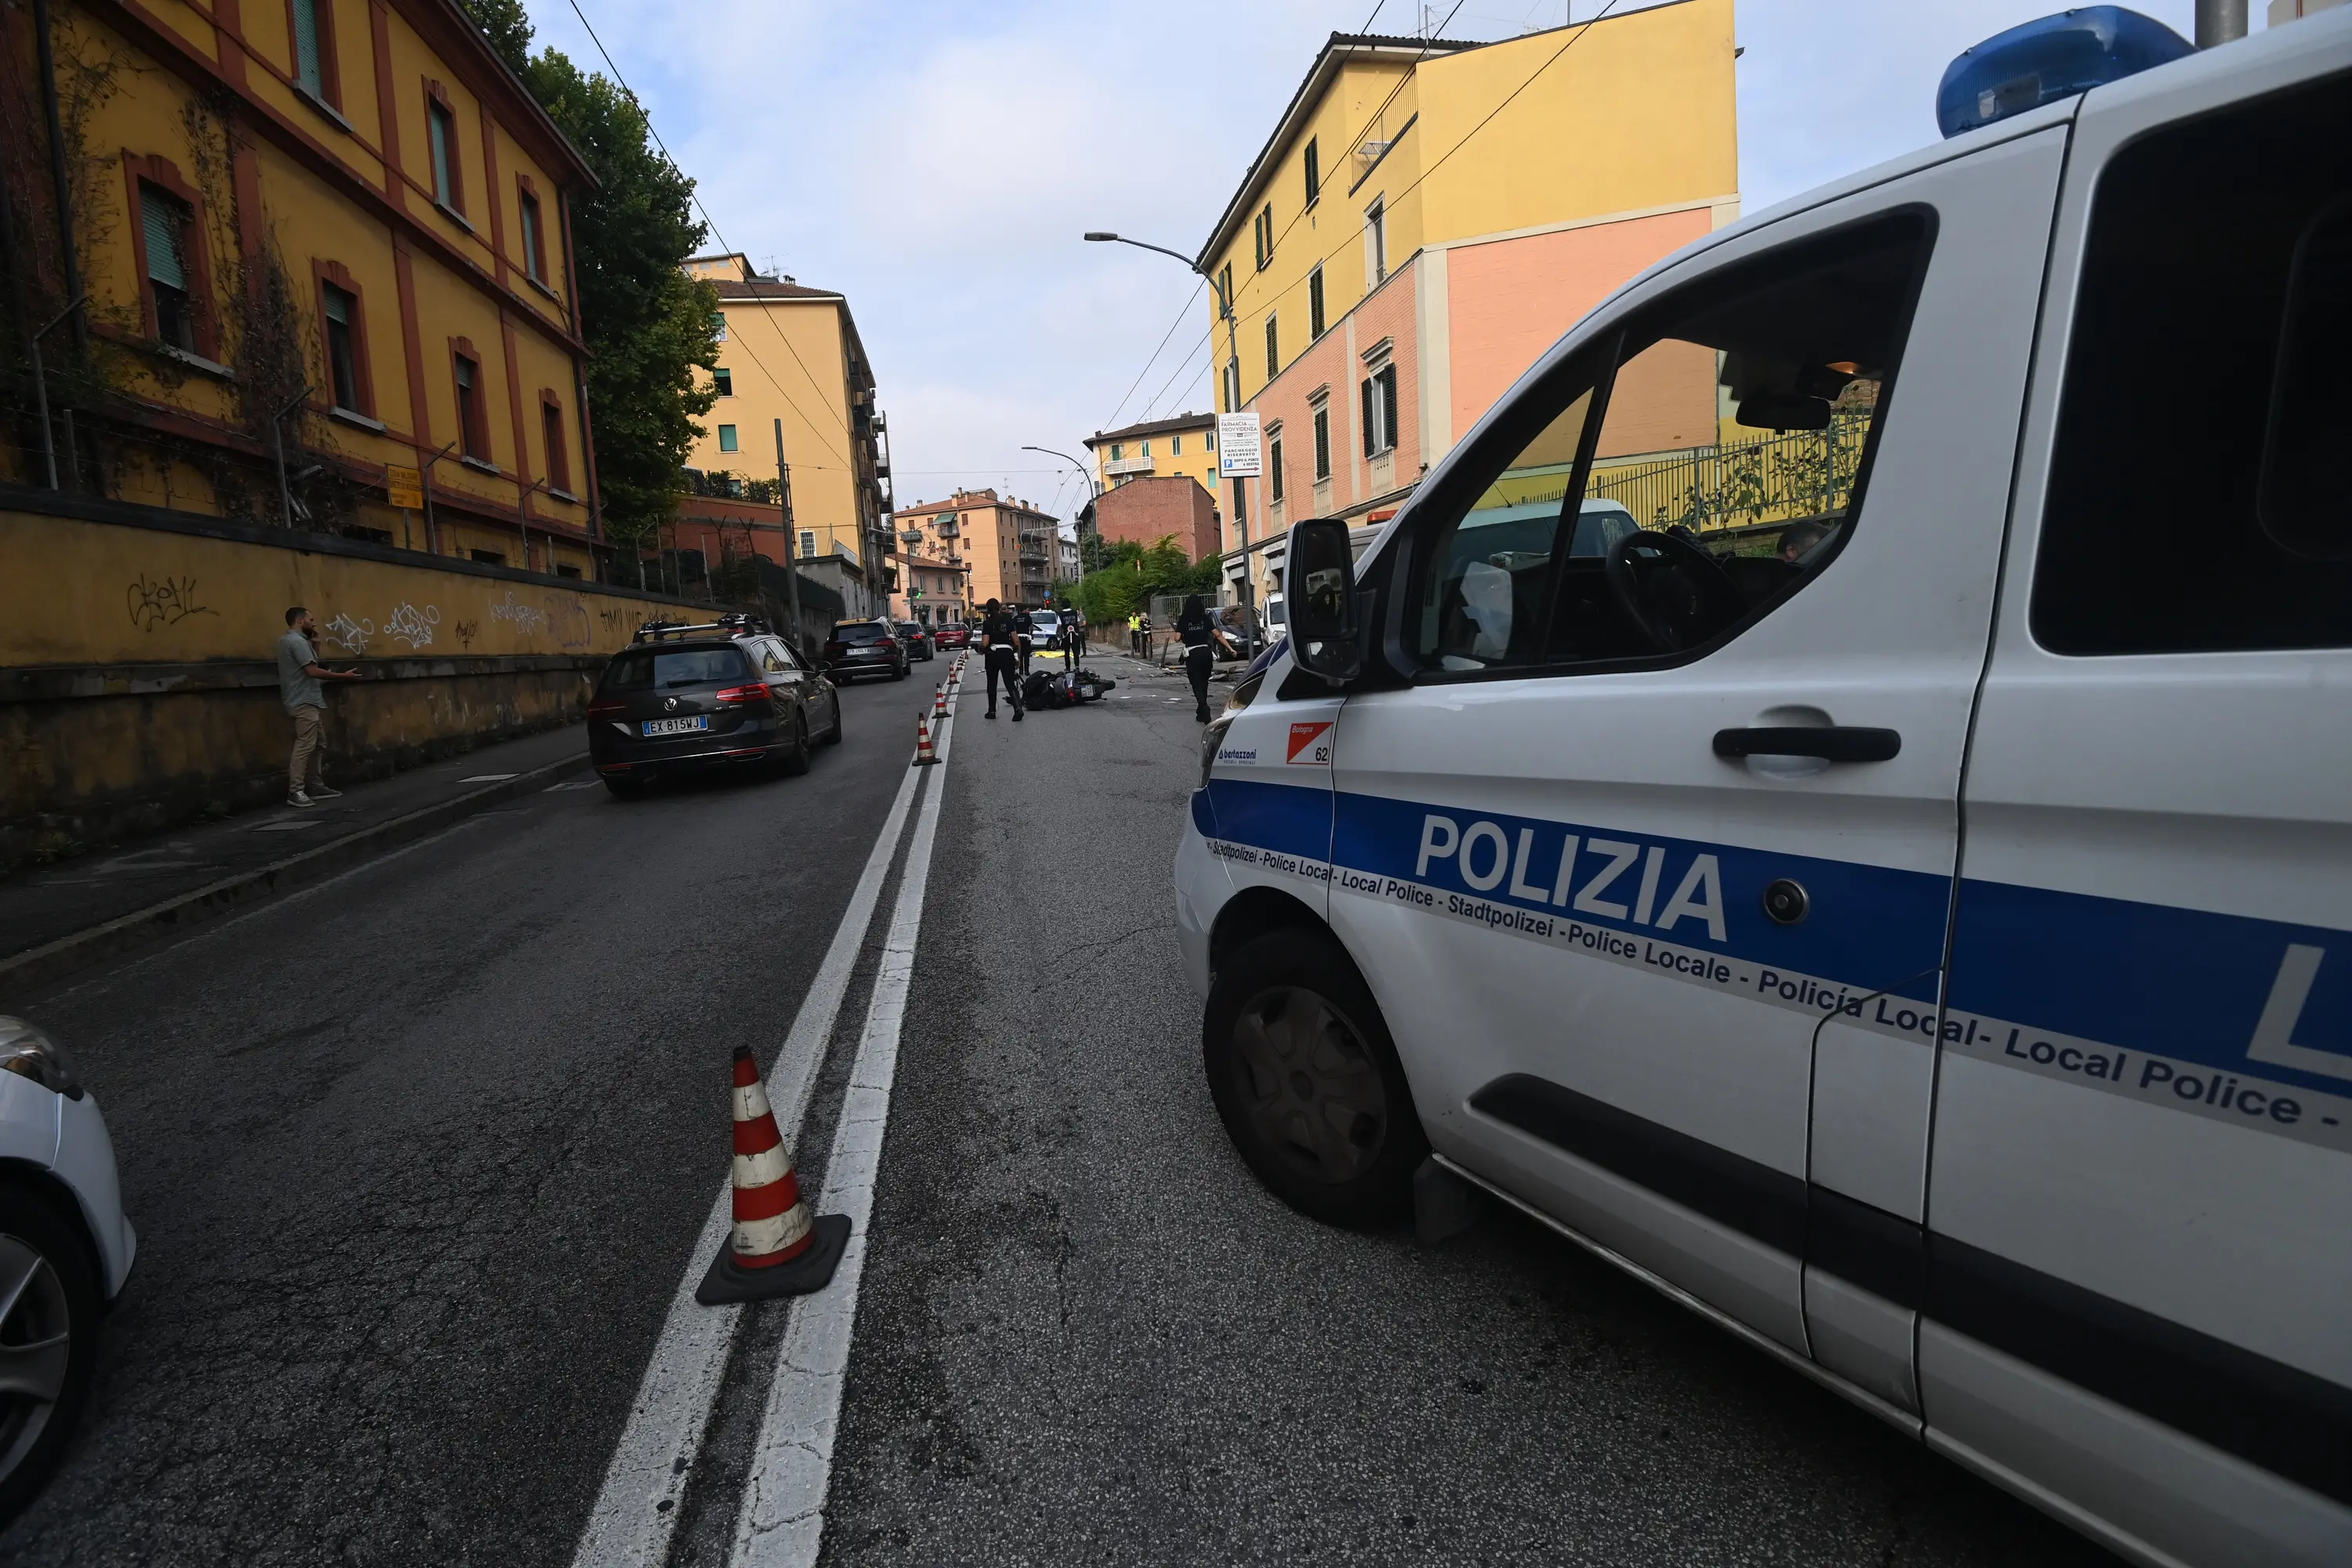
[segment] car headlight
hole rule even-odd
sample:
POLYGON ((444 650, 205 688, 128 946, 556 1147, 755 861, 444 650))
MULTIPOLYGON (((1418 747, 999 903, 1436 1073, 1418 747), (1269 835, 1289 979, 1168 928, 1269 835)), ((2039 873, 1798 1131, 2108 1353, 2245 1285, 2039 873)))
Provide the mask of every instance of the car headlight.
POLYGON ((21 1018, 0 1016, 0 1068, 28 1078, 48 1089, 77 1101, 86 1093, 63 1047, 43 1030, 21 1018))

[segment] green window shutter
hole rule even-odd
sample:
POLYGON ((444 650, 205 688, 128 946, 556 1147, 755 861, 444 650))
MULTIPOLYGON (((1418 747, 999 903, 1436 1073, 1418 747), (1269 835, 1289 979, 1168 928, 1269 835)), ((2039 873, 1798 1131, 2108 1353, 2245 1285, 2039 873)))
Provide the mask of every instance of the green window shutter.
POLYGON ((297 75, 301 86, 315 96, 322 92, 322 83, 316 9, 317 0, 289 0, 293 21, 297 75))
POLYGON ((331 285, 324 289, 326 316, 329 321, 337 324, 348 326, 350 321, 349 297, 340 289, 331 285))
POLYGON ((152 280, 184 292, 189 289, 183 247, 184 214, 177 202, 143 183, 140 186, 148 275, 152 280))

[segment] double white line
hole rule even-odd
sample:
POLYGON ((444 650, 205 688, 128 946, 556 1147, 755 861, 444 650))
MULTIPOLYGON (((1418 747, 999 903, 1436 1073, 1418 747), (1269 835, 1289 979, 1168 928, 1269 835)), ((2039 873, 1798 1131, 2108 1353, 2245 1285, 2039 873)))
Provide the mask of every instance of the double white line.
MULTIPOLYGON (((767 1088, 782 1125, 796 1136, 908 812, 927 774, 936 780, 923 798, 829 1158, 819 1213, 848 1215, 853 1231, 835 1279, 823 1292, 795 1301, 772 1382, 736 1525, 731 1562, 762 1567, 814 1563, 889 1099, 924 903, 958 698, 953 693, 934 742, 940 767, 908 769, 772 1071, 767 1088)), ((664 1563, 741 1316, 740 1307, 704 1308, 692 1299, 702 1270, 730 1233, 731 1194, 722 1186, 688 1262, 574 1559, 575 1568, 656 1568, 664 1563)))

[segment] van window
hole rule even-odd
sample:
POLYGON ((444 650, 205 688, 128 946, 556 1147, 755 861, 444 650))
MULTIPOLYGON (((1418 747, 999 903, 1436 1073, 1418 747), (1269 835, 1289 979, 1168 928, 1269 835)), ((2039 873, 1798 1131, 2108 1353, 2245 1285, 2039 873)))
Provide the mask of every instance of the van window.
POLYGON ((2059 655, 2100 656, 2352 646, 2352 512, 2345 500, 2349 399, 2344 372, 2352 335, 2352 81, 2342 76, 2158 132, 2118 152, 2099 177, 2077 298, 2031 603, 2034 639, 2059 655))
POLYGON ((1467 507, 1437 506, 1411 593, 1402 642, 1409 658, 1426 676, 1513 668, 1550 673, 1695 655, 1768 613, 1828 564, 1854 522, 1872 437, 1902 345, 1931 226, 1923 214, 1906 213, 1800 243, 1718 270, 1645 310, 1581 369, 1571 363, 1535 388, 1484 439, 1495 460, 1448 483, 1467 507))

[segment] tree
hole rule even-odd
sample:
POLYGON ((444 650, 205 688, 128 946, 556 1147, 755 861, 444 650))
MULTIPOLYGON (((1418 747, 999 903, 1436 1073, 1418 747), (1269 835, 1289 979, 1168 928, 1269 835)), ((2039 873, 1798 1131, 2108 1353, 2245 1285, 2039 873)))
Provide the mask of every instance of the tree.
POLYGON ((570 209, 582 331, 591 356, 585 368, 596 469, 607 536, 635 553, 674 511, 681 467, 702 429, 695 421, 716 404, 715 384, 697 386, 693 370, 716 367, 718 299, 711 284, 687 277, 681 264, 700 248, 708 231, 693 216, 693 183, 652 144, 647 121, 627 90, 600 73, 586 73, 552 47, 530 55, 533 33, 520 0, 466 0, 490 47, 512 68, 593 172, 600 187, 570 209))

